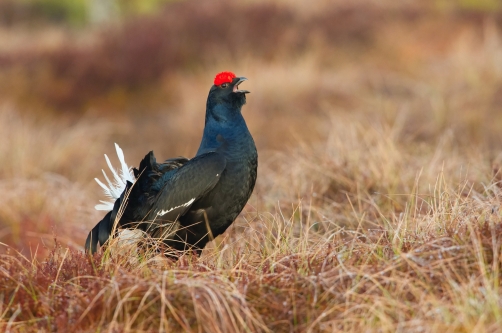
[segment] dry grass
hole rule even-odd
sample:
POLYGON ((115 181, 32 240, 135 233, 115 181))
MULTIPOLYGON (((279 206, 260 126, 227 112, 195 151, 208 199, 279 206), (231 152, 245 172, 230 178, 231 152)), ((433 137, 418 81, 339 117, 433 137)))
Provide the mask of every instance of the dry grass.
MULTIPOLYGON (((320 11, 297 3, 278 1, 274 7, 257 0, 228 9, 248 20, 241 28, 246 40, 228 38, 229 46, 240 50, 237 57, 214 57, 210 35, 206 44, 197 35, 215 21, 224 6, 219 4, 206 16, 196 12, 202 23, 181 34, 196 44, 184 46, 190 62, 153 62, 156 77, 143 77, 128 65, 103 81, 94 65, 105 66, 106 50, 112 54, 138 22, 147 22, 131 40, 141 40, 144 29, 184 27, 183 16, 196 6, 191 2, 169 7, 178 19, 166 24, 159 18, 138 18, 107 31, 118 38, 115 44, 93 44, 101 38, 99 32, 83 32, 70 47, 58 45, 61 35, 35 45, 41 52, 16 47, 21 62, 43 54, 43 62, 33 61, 28 69, 9 65, 0 71, 0 87, 13 80, 9 92, 1 93, 0 134, 0 326, 4 331, 147 332, 502 332, 502 227, 500 205, 502 197, 502 34, 499 8, 488 12, 472 8, 472 4, 443 6, 445 2, 399 5, 361 0, 347 6, 326 1, 320 11), (252 91, 244 112, 260 152, 259 179, 253 196, 233 227, 206 247, 200 258, 186 253, 177 263, 151 253, 136 253, 134 247, 116 241, 109 250, 90 258, 81 253, 86 233, 102 216, 92 208, 102 194, 93 180, 105 165, 102 154, 113 155, 113 142, 119 142, 132 165, 153 148, 159 158, 194 154, 203 124, 201 116, 212 75, 223 68, 248 76, 246 88, 252 91), (291 35, 308 40, 308 47, 297 46, 285 30, 261 42, 250 13, 262 13, 271 25, 276 12, 291 18, 291 35), (76 80, 64 70, 52 72, 42 65, 66 54, 64 65, 87 58, 82 76, 90 80, 76 80), (65 102, 83 89, 76 109, 59 102, 45 92, 69 84, 65 102), (329 9, 345 19, 341 25, 326 19, 329 9), (110 84, 104 91, 88 90, 96 81, 110 84), (298 22, 310 22, 300 34, 298 22), (125 72, 132 81, 119 79, 125 72), (46 83, 34 92, 28 88, 46 83), (125 91, 119 86, 133 82, 125 91), (363 23, 355 13, 363 13, 363 23)), ((10 52, 0 39, 0 58, 10 52)), ((171 49, 165 48, 150 56, 158 57, 171 49)), ((235 23, 221 22, 218 30, 235 23)))

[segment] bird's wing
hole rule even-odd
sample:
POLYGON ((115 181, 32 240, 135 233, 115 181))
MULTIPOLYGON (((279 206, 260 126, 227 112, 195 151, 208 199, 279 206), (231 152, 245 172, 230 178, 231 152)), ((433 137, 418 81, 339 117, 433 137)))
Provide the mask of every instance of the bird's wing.
POLYGON ((129 223, 147 220, 154 204, 159 193, 168 181, 178 170, 181 167, 189 161, 186 157, 181 157, 173 158, 158 164, 152 150, 141 160, 138 168, 133 168, 134 175, 137 179, 135 183, 127 187, 127 202, 121 216, 121 225, 125 226, 129 223))
POLYGON ((226 160, 224 156, 217 152, 210 152, 195 157, 187 162, 173 173, 171 177, 165 181, 165 183, 155 198, 150 215, 152 219, 164 221, 174 221, 180 216, 186 213, 192 204, 202 197, 216 185, 225 169, 226 165, 226 160))

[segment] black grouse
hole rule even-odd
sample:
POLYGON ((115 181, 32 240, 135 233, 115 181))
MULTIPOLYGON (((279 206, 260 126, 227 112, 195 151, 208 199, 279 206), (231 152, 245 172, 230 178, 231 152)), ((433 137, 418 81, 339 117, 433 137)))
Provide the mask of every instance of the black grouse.
POLYGON ((137 168, 130 170, 126 164, 122 150, 116 144, 116 149, 121 165, 119 174, 113 169, 107 155, 105 157, 114 177, 115 183, 110 182, 103 170, 108 186, 96 179, 107 195, 115 199, 115 203, 102 201, 95 209, 109 211, 101 221, 90 231, 85 244, 86 251, 97 252, 98 243, 102 245, 109 239, 117 218, 117 228, 138 228, 154 238, 161 239, 175 254, 179 251, 195 250, 199 253, 210 239, 221 234, 228 228, 245 206, 253 190, 257 176, 257 152, 254 141, 241 114, 241 108, 246 102, 246 90, 240 90, 239 85, 247 78, 235 76, 232 72, 223 72, 216 75, 207 99, 204 131, 200 145, 195 157, 191 159, 181 157, 169 159, 162 163, 157 163, 152 151, 148 153, 137 168))

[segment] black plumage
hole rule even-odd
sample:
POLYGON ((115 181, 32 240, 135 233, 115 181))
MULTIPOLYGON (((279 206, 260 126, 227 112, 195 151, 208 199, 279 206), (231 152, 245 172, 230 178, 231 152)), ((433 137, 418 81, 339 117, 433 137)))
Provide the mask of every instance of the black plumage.
POLYGON ((91 231, 86 239, 85 249, 95 253, 99 244, 104 245, 112 232, 115 219, 119 228, 137 228, 147 233, 153 238, 160 238, 171 250, 184 251, 191 249, 200 252, 211 238, 220 235, 228 228, 245 206, 253 190, 257 175, 257 153, 255 145, 241 112, 241 108, 245 104, 247 91, 238 89, 238 84, 247 79, 224 72, 217 75, 208 95, 206 109, 205 126, 201 142, 196 156, 190 160, 182 157, 167 160, 162 163, 157 163, 153 152, 149 152, 134 171, 135 182, 125 181, 125 188, 115 202, 112 209, 91 231))

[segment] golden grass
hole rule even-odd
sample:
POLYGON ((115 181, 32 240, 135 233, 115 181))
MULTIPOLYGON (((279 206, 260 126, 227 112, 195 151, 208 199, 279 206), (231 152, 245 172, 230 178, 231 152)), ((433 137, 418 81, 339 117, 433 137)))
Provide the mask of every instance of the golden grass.
MULTIPOLYGON (((152 89, 171 96, 160 112, 107 112, 103 105, 80 114, 44 113, 9 98, 1 101, 0 121, 0 328, 12 332, 50 331, 117 332, 502 332, 502 230, 500 204, 502 196, 502 98, 502 32, 496 14, 471 20, 434 11, 417 21, 378 22, 374 38, 363 47, 342 41, 316 41, 310 49, 283 60, 248 56, 205 63, 192 70, 181 69, 162 78, 152 89), (81 252, 87 232, 102 216, 92 208, 102 196, 93 180, 105 166, 102 154, 113 155, 113 141, 121 144, 129 164, 135 165, 152 148, 159 160, 181 154, 192 156, 200 139, 205 99, 213 74, 230 66, 234 71, 248 77, 249 99, 243 111, 258 145, 260 156, 258 184, 245 210, 227 232, 210 243, 199 258, 189 252, 175 262, 154 253, 138 252, 123 239, 115 239, 107 250, 90 258, 81 252)), ((301 12, 303 6, 299 4, 288 6, 301 12)))
MULTIPOLYGON (((131 264, 128 256, 114 255, 104 260, 100 255, 91 260, 75 250, 56 248, 46 261, 29 260, 11 253, 2 257, 2 290, 6 306, 3 313, 6 325, 23 330, 38 327, 62 330, 70 329, 135 331, 170 330, 225 332, 246 331, 312 331, 327 330, 362 331, 444 331, 451 332, 497 331, 500 323, 500 248, 502 241, 499 212, 493 209, 493 199, 500 196, 500 189, 494 186, 483 193, 471 192, 467 195, 446 185, 442 176, 437 182, 435 197, 428 199, 426 215, 413 208, 391 219, 381 218, 380 227, 365 228, 365 213, 354 206, 354 219, 360 222, 357 228, 339 228, 338 223, 312 210, 309 203, 300 203, 286 217, 283 211, 246 214, 250 221, 240 220, 235 229, 198 259, 188 254, 175 263, 158 257, 143 258, 140 262, 131 264)), ((409 202, 420 201, 415 196, 408 196, 409 202)))

